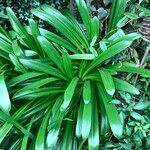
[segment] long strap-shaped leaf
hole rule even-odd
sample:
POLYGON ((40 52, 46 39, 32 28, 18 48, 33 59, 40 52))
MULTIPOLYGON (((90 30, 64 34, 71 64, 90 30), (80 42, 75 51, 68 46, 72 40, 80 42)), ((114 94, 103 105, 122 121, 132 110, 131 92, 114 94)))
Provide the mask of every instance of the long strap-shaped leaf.
POLYGON ((53 26, 68 38, 68 40, 69 40, 83 53, 84 53, 83 46, 82 48, 81 44, 76 38, 70 31, 70 30, 63 25, 60 21, 61 20, 59 20, 54 16, 50 16, 52 15, 45 13, 43 10, 39 9, 35 9, 37 10, 33 10, 32 13, 36 16, 47 22, 53 26))
POLYGON ((39 129, 38 132, 35 144, 35 150, 44 150, 45 149, 45 145, 46 141, 45 143, 45 138, 47 130, 48 121, 50 116, 51 110, 50 108, 49 108, 46 113, 43 119, 39 129))
POLYGON ((85 81, 83 89, 83 99, 85 104, 88 104, 91 100, 92 96, 91 89, 91 85, 90 81, 86 80, 88 81, 85 81))
POLYGON ((103 86, 99 83, 97 83, 98 94, 99 96, 100 103, 102 103, 105 109, 105 110, 108 120, 109 123, 112 131, 115 137, 120 138, 122 136, 123 130, 123 126, 121 122, 120 116, 118 114, 117 109, 113 103, 110 103, 112 100, 111 96, 107 94, 107 93, 104 88, 104 86, 103 86))
POLYGON ((17 84, 27 80, 30 79, 43 75, 43 73, 34 72, 30 72, 28 73, 22 74, 18 76, 13 78, 9 81, 7 83, 8 86, 11 87, 17 85, 17 84))
POLYGON ((57 87, 40 88, 35 89, 31 89, 24 91, 21 93, 20 92, 15 94, 13 97, 13 99, 17 100, 20 99, 30 99, 28 100, 38 98, 40 97, 47 96, 49 95, 50 96, 52 94, 56 94, 64 92, 64 88, 60 87, 57 86, 57 87))
POLYGON ((33 39, 31 37, 27 32, 23 26, 19 21, 15 15, 11 8, 7 7, 9 8, 6 8, 7 14, 11 23, 11 24, 13 28, 19 35, 23 40, 31 49, 36 51, 37 48, 35 43, 33 39))
POLYGON ((115 29, 118 22, 123 16, 125 11, 125 9, 127 5, 127 2, 130 0, 113 0, 112 3, 112 7, 110 12, 110 16, 108 28, 108 32, 109 32, 115 29))
POLYGON ((99 72, 101 76, 102 81, 104 85, 105 89, 109 95, 114 95, 115 91, 115 86, 111 75, 106 69, 102 68, 103 69, 99 69, 99 72))
MULTIPOLYGON (((74 139, 74 122, 72 121, 68 121, 67 120, 66 125, 64 129, 65 129, 63 138, 62 139, 61 150, 72 150, 73 149, 74 139)), ((74 120, 74 116, 73 112, 69 118, 73 120, 74 120)))
POLYGON ((105 51, 100 54, 96 59, 95 57, 95 61, 94 59, 89 66, 88 65, 86 70, 87 71, 85 71, 83 76, 84 76, 97 66, 99 65, 107 59, 108 59, 113 56, 124 50, 130 46, 132 44, 133 40, 137 39, 142 36, 138 35, 140 34, 135 33, 131 33, 131 34, 126 35, 123 37, 119 39, 112 43, 110 47, 105 51))
POLYGON ((37 24, 33 19, 30 19, 29 21, 29 25, 31 33, 31 35, 32 35, 37 46, 37 50, 41 57, 42 55, 44 58, 44 54, 43 53, 45 52, 43 52, 41 47, 37 39, 37 37, 41 35, 37 24))
POLYGON ((139 94, 139 90, 135 87, 127 82, 116 78, 113 78, 115 86, 116 89, 119 90, 127 92, 138 95, 139 94))
POLYGON ((60 45, 61 46, 74 53, 78 53, 78 52, 75 46, 71 44, 66 40, 55 34, 51 32, 44 29, 40 28, 40 31, 41 35, 45 37, 52 42, 53 42, 60 45))
POLYGON ((11 104, 8 91, 5 83, 4 76, 5 75, 0 74, 0 107, 3 111, 8 112, 9 112, 11 108, 11 104))
POLYGON ((79 80, 79 79, 80 78, 76 77, 74 78, 73 78, 66 90, 64 94, 64 101, 62 105, 61 106, 61 111, 67 110, 66 109, 69 105, 70 104, 74 93, 79 80))
POLYGON ((7 123, 11 123, 12 124, 17 128, 25 135, 31 138, 33 138, 33 134, 32 134, 24 128, 21 124, 17 122, 14 118, 2 111, 0 111, 0 116, 4 116, 3 117, 7 123))
POLYGON ((7 53, 13 52, 12 51, 12 45, 11 47, 12 42, 9 42, 6 37, 2 34, 0 32, 0 49, 7 53))
MULTIPOLYGON (((91 39, 96 38, 97 39, 99 36, 100 27, 100 23, 98 17, 95 16, 92 20, 91 18, 91 39)), ((96 41, 97 40, 95 40, 95 41, 96 41)))
POLYGON ((90 133, 88 140, 88 146, 90 150, 98 150, 99 148, 99 128, 98 115, 97 102, 95 98, 93 98, 92 105, 93 106, 92 109, 92 115, 93 113, 92 117, 92 121, 90 133))
POLYGON ((38 81, 31 83, 17 91, 14 96, 14 97, 21 94, 21 96, 24 92, 25 93, 27 94, 27 90, 31 90, 36 89, 44 85, 58 80, 57 78, 51 78, 53 77, 49 78, 42 79, 38 81))
POLYGON ((100 141, 103 145, 106 139, 107 140, 106 136, 110 131, 110 127, 108 121, 108 119, 105 112, 105 107, 104 109, 103 105, 99 104, 101 106, 99 106, 101 110, 101 115, 100 130, 100 141))
POLYGON ((90 38, 91 32, 91 22, 90 17, 86 4, 84 0, 76 0, 76 3, 81 16, 83 22, 89 36, 90 38))
MULTIPOLYGON (((21 146, 20 150, 26 150, 27 148, 28 140, 28 136, 24 135, 21 146)), ((34 116, 30 121, 27 127, 27 131, 30 132, 34 119, 34 116)))
POLYGON ((51 66, 35 60, 27 59, 20 59, 20 62, 26 67, 30 69, 35 70, 39 72, 46 73, 60 78, 64 80, 67 80, 67 78, 57 69, 51 66))
POLYGON ((74 75, 72 63, 68 53, 67 52, 63 52, 62 56, 63 60, 63 64, 66 74, 69 78, 70 79, 72 79, 74 75))
POLYGON ((57 10, 50 6, 46 5, 42 5, 42 9, 47 13, 58 19, 62 24, 64 24, 65 27, 69 29, 72 33, 80 42, 81 43, 83 44, 83 47, 87 48, 88 44, 87 40, 86 39, 83 35, 82 32, 81 32, 78 30, 77 29, 74 23, 73 25, 68 18, 67 20, 67 17, 63 15, 57 10))
POLYGON ((50 116, 49 122, 48 133, 46 141, 48 148, 53 149, 54 149, 54 147, 57 142, 60 129, 61 125, 64 115, 64 113, 60 111, 60 106, 62 105, 63 99, 62 97, 58 97, 58 98, 55 103, 52 109, 51 118, 50 116))
POLYGON ((109 68, 119 72, 125 72, 139 74, 142 76, 150 78, 150 70, 148 69, 141 68, 135 67, 131 64, 130 63, 126 64, 128 63, 120 63, 122 64, 118 63, 120 64, 116 64, 112 66, 107 67, 109 68))
POLYGON ((64 72, 62 59, 57 51, 53 46, 45 37, 40 36, 39 35, 38 40, 41 46, 45 52, 49 57, 57 66, 62 72, 64 72))
POLYGON ((82 126, 82 122, 83 110, 84 106, 83 101, 81 101, 79 106, 77 118, 76 128, 75 133, 76 131, 76 135, 79 139, 81 136, 82 126))
MULTIPOLYGON (((82 36, 85 40, 86 41, 87 41, 87 37, 84 31, 84 30, 81 25, 69 11, 63 11, 64 15, 69 19, 72 24, 74 24, 74 26, 78 32, 82 34, 82 36)), ((88 42, 87 45, 89 45, 88 42)))
POLYGON ((85 140, 88 138, 90 133, 92 121, 92 102, 87 103, 89 104, 84 104, 83 112, 82 121, 82 125, 81 130, 82 138, 85 140))
MULTIPOLYGON (((2 126, 0 128, 0 143, 1 143, 8 133, 9 133, 13 126, 13 124, 7 122, 2 126)), ((30 102, 20 108, 13 116, 13 119, 17 120, 18 119, 19 119, 28 108, 32 103, 33 102, 30 102)))

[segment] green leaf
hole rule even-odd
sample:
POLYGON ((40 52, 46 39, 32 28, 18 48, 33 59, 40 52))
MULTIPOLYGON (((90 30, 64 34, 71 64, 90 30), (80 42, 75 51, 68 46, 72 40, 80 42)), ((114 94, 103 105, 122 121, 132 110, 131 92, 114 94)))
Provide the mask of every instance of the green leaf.
POLYGON ((84 104, 83 113, 82 120, 82 124, 81 131, 82 137, 85 141, 89 136, 91 128, 92 116, 92 104, 90 101, 88 104, 84 104))
POLYGON ((127 92, 138 95, 139 94, 139 90, 135 87, 127 82, 116 78, 113 78, 114 84, 115 84, 115 88, 118 90, 127 92))
POLYGON ((108 32, 109 32, 115 29, 118 22, 123 16, 125 12, 125 9, 129 0, 124 1, 120 0, 114 0, 112 4, 112 8, 111 8, 109 21, 108 28, 108 32))
MULTIPOLYGON (((0 143, 2 143, 2 142, 7 135, 9 133, 13 126, 13 124, 7 122, 2 126, 0 128, 0 143)), ((28 103, 24 105, 17 111, 15 113, 12 118, 16 120, 20 118, 26 110, 27 108, 28 110, 28 107, 33 103, 31 102, 28 103)))
POLYGON ((2 74, 0 74, 0 108, 4 111, 8 113, 9 113, 9 112, 11 108, 11 104, 10 100, 9 95, 6 84, 5 83, 4 75, 2 74))
POLYGON ((25 135, 31 138, 33 138, 33 135, 28 131, 19 123, 12 117, 4 112, 2 111, 0 111, 0 116, 3 116, 4 120, 8 123, 11 123, 12 124, 17 128, 25 135))
POLYGON ((62 64, 62 59, 57 51, 49 41, 45 38, 41 36, 40 37, 39 35, 38 40, 41 46, 45 52, 49 57, 57 66, 61 71, 65 71, 63 69, 63 64, 62 66, 63 62, 62 64))
POLYGON ((120 28, 124 27, 129 20, 126 16, 124 17, 118 21, 117 26, 119 28, 120 28))
POLYGON ((29 73, 22 74, 18 76, 13 78, 9 81, 7 83, 8 87, 11 87, 16 85, 27 80, 40 76, 44 75, 44 73, 32 72, 27 72, 29 73))
POLYGON ((52 42, 53 42, 60 45, 61 46, 74 53, 78 53, 76 46, 75 48, 74 45, 70 44, 68 41, 53 33, 44 29, 41 28, 39 29, 42 36, 43 36, 52 42))
POLYGON ((92 104, 93 108, 92 106, 92 115, 93 113, 92 118, 92 120, 90 134, 88 140, 88 146, 90 150, 98 150, 99 148, 99 129, 98 116, 97 103, 96 99, 93 99, 92 104))
POLYGON ((99 72, 101 76, 103 84, 104 84, 105 89, 109 95, 113 96, 115 92, 115 86, 111 75, 106 69, 102 68, 103 69, 99 69, 99 72))
POLYGON ((12 45, 11 47, 12 42, 10 41, 9 40, 9 39, 2 34, 0 32, 0 49, 7 53, 8 53, 12 52, 12 45))
POLYGON ((117 31, 108 38, 108 40, 113 42, 121 38, 122 37, 126 36, 125 35, 124 31, 122 29, 118 29, 117 31))
POLYGON ((13 96, 13 99, 16 100, 24 99, 31 100, 45 96, 50 96, 52 94, 56 94, 64 92, 64 88, 60 87, 45 87, 43 88, 31 89, 21 92, 18 93, 13 96))
POLYGON ((91 18, 91 38, 94 39, 92 38, 96 37, 96 40, 99 36, 100 24, 99 18, 98 20, 98 17, 95 16, 92 20, 91 18))
MULTIPOLYGON (((70 23, 68 24, 68 19, 67 21, 65 17, 66 16, 61 15, 63 14, 57 13, 56 14, 56 10, 55 12, 52 7, 49 7, 49 9, 45 9, 45 11, 44 11, 40 9, 36 9, 32 11, 33 14, 38 17, 47 22, 53 26, 59 31, 67 37, 69 41, 70 40, 81 52, 84 52, 80 42, 76 39, 79 39, 75 37, 73 33, 72 35, 72 31, 74 33, 73 29, 75 28, 73 27, 75 26, 68 27, 68 25, 70 26, 70 23), (64 21, 64 22, 61 21, 65 20, 64 21)), ((79 32, 75 33, 78 34, 78 33, 79 32)))
POLYGON ((74 93, 79 80, 79 78, 78 77, 74 77, 67 88, 64 94, 64 100, 63 105, 62 103, 60 110, 61 108, 61 111, 67 110, 66 109, 69 105, 72 99, 74 93))
POLYGON ((47 147, 51 149, 54 149, 55 144, 57 143, 59 132, 61 125, 64 115, 64 113, 60 111, 60 106, 62 105, 63 99, 62 97, 58 97, 52 109, 51 118, 50 116, 49 123, 48 131, 47 140, 46 138, 47 147))
POLYGON ((82 125, 83 109, 84 108, 83 101, 81 101, 79 107, 77 117, 76 130, 75 132, 77 137, 80 138, 81 137, 82 125))
POLYGON ((29 19, 29 25, 31 33, 32 37, 33 35, 34 41, 36 42, 37 48, 37 52, 41 55, 39 56, 44 56, 44 52, 43 52, 39 43, 37 39, 37 37, 41 35, 37 24, 33 19, 29 19))
POLYGON ((68 53, 67 52, 63 52, 62 56, 63 60, 63 64, 66 74, 69 78, 70 79, 72 79, 74 74, 73 72, 73 68, 71 60, 68 53))
POLYGON ((20 59, 20 62, 26 67, 33 70, 40 72, 49 74, 60 78, 64 80, 67 80, 65 76, 57 69, 45 63, 42 63, 42 62, 30 59, 20 59))
POLYGON ((89 46, 89 42, 88 44, 86 33, 85 33, 83 28, 81 24, 80 25, 80 21, 79 23, 75 18, 69 11, 65 10, 64 9, 63 13, 69 20, 74 26, 76 28, 77 32, 82 34, 82 36, 84 39, 88 47, 89 46))
POLYGON ((136 65, 129 63, 119 63, 112 66, 107 67, 110 69, 112 69, 118 72, 125 72, 138 74, 142 76, 150 78, 150 70, 142 68, 138 68, 136 65))
POLYGON ((144 110, 150 107, 150 102, 140 102, 136 104, 135 105, 133 109, 138 110, 144 110))
POLYGON ((123 126, 121 122, 120 116, 118 114, 117 109, 113 103, 110 103, 112 100, 111 96, 106 93, 106 91, 105 91, 103 86, 99 83, 97 83, 98 94, 99 96, 100 104, 101 102, 104 106, 105 110, 108 120, 109 123, 112 131, 114 135, 116 138, 120 138, 122 136, 123 130, 123 126))
POLYGON ((106 139, 107 139, 106 136, 110 131, 110 128, 108 120, 104 109, 102 105, 100 103, 101 115, 101 119, 100 126, 101 124, 100 129, 100 135, 101 143, 104 144, 106 139))
POLYGON ((89 36, 91 35, 91 24, 89 12, 87 8, 86 4, 84 0, 76 0, 76 3, 78 10, 79 11, 83 22, 89 36))
POLYGON ((133 111, 129 113, 131 114, 130 115, 135 119, 141 121, 145 118, 144 117, 138 113, 134 111, 133 111))
POLYGON ((150 15, 150 10, 146 8, 141 6, 140 4, 136 4, 137 9, 138 9, 142 12, 138 15, 141 17, 144 17, 142 16, 147 17, 145 16, 149 17, 150 15))
POLYGON ((50 116, 51 110, 51 106, 47 111, 43 119, 39 129, 38 132, 35 144, 35 150, 44 150, 45 148, 45 138, 47 130, 48 121, 50 116))
POLYGON ((53 20, 55 18, 60 21, 61 25, 62 24, 72 32, 72 36, 73 35, 77 38, 84 48, 87 48, 88 44, 87 40, 86 39, 83 35, 81 31, 79 30, 77 30, 76 25, 71 23, 69 19, 67 17, 60 13, 61 12, 55 9, 55 8, 48 5, 42 5, 42 9, 48 14, 53 16, 53 20))
POLYGON ((23 26, 19 21, 10 7, 7 7, 6 10, 9 20, 13 28, 19 35, 23 40, 31 49, 36 51, 37 49, 36 45, 34 41, 31 37, 27 32, 23 26))
MULTIPOLYGON (((75 138, 74 137, 74 126, 73 121, 71 121, 67 121, 66 124, 64 134, 62 138, 62 142, 61 149, 63 150, 67 150, 65 149, 70 150, 74 149, 73 148, 73 144, 75 143, 73 143, 75 138)), ((73 112, 70 117, 72 120, 73 120, 73 112)))
POLYGON ((70 55, 71 60, 72 59, 79 60, 81 59, 82 60, 92 60, 96 57, 95 56, 94 54, 72 54, 74 55, 70 55))
POLYGON ((35 92, 37 90, 33 90, 36 89, 38 90, 39 93, 41 91, 37 89, 40 87, 43 86, 44 86, 44 85, 58 80, 59 79, 55 78, 50 77, 52 78, 48 78, 42 79, 40 80, 29 84, 16 92, 13 97, 15 98, 20 97, 21 97, 21 94, 23 97, 24 93, 26 95, 30 93, 29 91, 32 90, 35 92))
MULTIPOLYGON (((21 146, 20 150, 26 150, 27 148, 28 140, 28 136, 24 135, 21 146)), ((30 121, 27 127, 27 131, 30 132, 33 122, 34 118, 34 116, 30 121)))
POLYGON ((86 71, 84 72, 84 76, 97 66, 99 65, 106 60, 112 57, 120 52, 124 50, 130 46, 132 44, 133 40, 137 39, 142 36, 138 35, 140 34, 135 33, 131 33, 131 34, 126 35, 123 37, 115 41, 109 46, 107 50, 103 52, 99 55, 92 61, 90 65, 88 65, 86 71))
POLYGON ((85 104, 87 104, 91 101, 92 97, 91 92, 91 84, 89 80, 88 80, 86 81, 85 81, 83 89, 83 99, 85 104))
POLYGON ((24 56, 24 54, 20 47, 19 46, 17 40, 15 40, 12 42, 12 46, 14 54, 18 57, 20 56, 24 56))
POLYGON ((18 58, 19 57, 17 57, 13 54, 9 54, 10 59, 14 65, 15 66, 15 70, 20 71, 18 72, 26 73, 27 71, 27 70, 20 62, 18 58))

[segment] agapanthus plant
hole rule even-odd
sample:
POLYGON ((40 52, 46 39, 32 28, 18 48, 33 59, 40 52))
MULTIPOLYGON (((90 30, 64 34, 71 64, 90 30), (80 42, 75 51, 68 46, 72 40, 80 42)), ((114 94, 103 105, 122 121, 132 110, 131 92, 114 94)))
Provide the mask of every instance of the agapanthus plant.
POLYGON ((133 63, 129 62, 112 62, 111 59, 117 54, 129 48, 134 40, 138 39, 142 36, 138 33, 125 34, 122 29, 116 30, 116 24, 121 18, 127 2, 122 2, 116 5, 117 1, 114 1, 109 22, 108 30, 111 34, 106 35, 105 38, 101 39, 101 23, 96 16, 92 18, 89 13, 88 9, 84 0, 76 0, 76 4, 81 17, 82 21, 78 21, 67 11, 60 12, 52 7, 47 5, 43 5, 32 11, 33 14, 48 23, 53 27, 53 32, 38 27, 35 21, 31 19, 29 21, 29 26, 25 27, 18 20, 11 9, 7 7, 7 12, 13 31, 7 32, 1 27, 0 40, 0 56, 3 60, 1 72, 5 72, 0 77, 0 105, 1 109, 0 114, 2 122, 0 124, 0 142, 3 147, 19 149, 32 149, 41 150, 50 149, 73 150, 85 148, 92 149, 99 149, 99 145, 104 143, 105 135, 112 131, 114 138, 121 138, 123 130, 123 125, 113 100, 118 91, 124 91, 135 95, 139 94, 139 90, 129 83, 120 78, 120 73, 133 73, 150 78, 150 72, 148 69, 140 68, 133 63), (114 11, 118 8, 120 4, 123 8, 118 16, 114 11))

